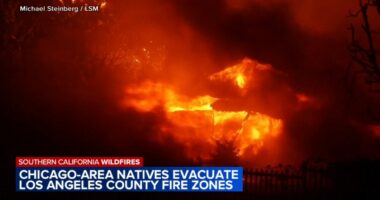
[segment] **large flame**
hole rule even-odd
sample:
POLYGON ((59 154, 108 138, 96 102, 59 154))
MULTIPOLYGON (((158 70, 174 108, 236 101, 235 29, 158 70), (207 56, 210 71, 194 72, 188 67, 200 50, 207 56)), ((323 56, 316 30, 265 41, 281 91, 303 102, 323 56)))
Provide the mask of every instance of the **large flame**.
MULTIPOLYGON (((282 120, 273 118, 265 114, 249 110, 233 111, 227 111, 215 110, 212 105, 218 98, 207 96, 189 97, 176 91, 169 85, 161 83, 147 81, 138 85, 131 86, 126 89, 127 97, 124 101, 124 105, 131 107, 141 112, 150 112, 156 109, 160 109, 165 111, 168 123, 162 125, 162 136, 168 134, 178 142, 182 144, 188 157, 195 160, 210 160, 215 153, 217 144, 226 142, 233 143, 235 150, 236 156, 240 157, 246 155, 256 155, 260 150, 264 144, 265 140, 271 137, 275 137, 282 131, 282 120)), ((226 78, 237 81, 234 84, 239 88, 245 88, 251 72, 246 63, 252 61, 246 60, 240 65, 233 66, 211 76, 211 78, 226 78)))

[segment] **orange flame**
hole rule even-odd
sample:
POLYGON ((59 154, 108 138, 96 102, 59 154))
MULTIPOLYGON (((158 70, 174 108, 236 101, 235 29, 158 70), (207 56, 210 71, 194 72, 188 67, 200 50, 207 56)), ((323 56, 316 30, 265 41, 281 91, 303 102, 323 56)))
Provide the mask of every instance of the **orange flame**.
POLYGON ((131 98, 126 99, 124 103, 129 106, 134 108, 142 112, 147 112, 151 111, 155 108, 160 107, 169 112, 184 111, 197 111, 212 110, 211 104, 215 102, 217 99, 210 96, 202 96, 194 98, 190 98, 182 95, 177 94, 171 87, 162 83, 156 83, 147 81, 138 86, 127 88, 126 92, 131 98))
POLYGON ((227 68, 219 72, 213 74, 209 77, 211 81, 212 80, 227 81, 232 81, 234 85, 238 87, 241 91, 246 91, 248 86, 250 85, 250 83, 254 82, 253 77, 255 71, 260 71, 271 70, 271 66, 270 65, 262 64, 256 61, 246 58, 242 60, 242 62, 236 65, 227 68))
POLYGON ((106 7, 107 3, 108 2, 103 1, 105 2, 103 2, 100 4, 100 8, 103 9, 106 7))
MULTIPOLYGON (((130 107, 142 112, 150 112, 158 108, 165 111, 168 123, 161 126, 162 131, 161 136, 168 136, 162 133, 165 133, 184 146, 186 154, 189 158, 196 160, 209 160, 215 154, 217 143, 224 142, 232 142, 236 150, 236 156, 240 157, 244 155, 256 155, 264 144, 265 139, 276 136, 281 133, 283 124, 281 119, 276 119, 264 114, 252 111, 225 111, 215 110, 212 105, 219 99, 209 96, 188 97, 177 92, 169 85, 147 81, 139 85, 131 86, 126 89, 127 97, 123 102, 126 107, 130 107)), ((211 76, 211 78, 225 77, 231 79, 236 78, 236 85, 240 88, 246 87, 248 74, 246 72, 250 70, 246 64, 233 66, 211 76)))

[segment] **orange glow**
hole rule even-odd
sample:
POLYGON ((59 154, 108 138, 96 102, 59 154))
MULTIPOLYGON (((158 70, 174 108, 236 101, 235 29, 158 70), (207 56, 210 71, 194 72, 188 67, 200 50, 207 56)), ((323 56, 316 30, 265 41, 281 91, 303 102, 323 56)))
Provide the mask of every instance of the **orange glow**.
MULTIPOLYGON (((282 132, 283 123, 281 119, 276 119, 264 114, 253 111, 227 111, 215 110, 212 105, 220 99, 208 95, 191 97, 181 94, 169 85, 161 83, 147 81, 137 85, 131 86, 126 89, 127 96, 123 102, 126 107, 132 108, 142 112, 151 112, 157 109, 163 110, 166 114, 167 123, 163 123, 161 128, 162 132, 159 137, 164 138, 169 136, 179 143, 183 145, 187 156, 194 160, 210 160, 215 153, 217 144, 226 142, 234 144, 236 156, 240 157, 244 155, 256 155, 264 144, 266 139, 277 136, 282 132)), ((250 69, 245 69, 241 71, 241 79, 239 74, 234 72, 240 67, 240 64, 217 73, 215 76, 223 76, 236 78, 236 85, 240 88, 244 88, 246 85, 244 72, 250 69)))
POLYGON ((170 86, 160 83, 156 83, 147 81, 138 86, 127 88, 126 93, 132 98, 127 98, 124 102, 125 104, 138 110, 142 112, 147 112, 151 111, 156 108, 161 107, 165 110, 169 112, 184 111, 199 111, 212 110, 211 104, 215 102, 217 99, 210 96, 202 96, 194 98, 190 98, 182 95, 177 94, 170 86))
POLYGON ((242 60, 242 62, 236 65, 227 68, 219 72, 212 74, 209 78, 210 80, 215 81, 215 80, 220 81, 229 81, 233 83, 234 85, 238 87, 238 89, 244 92, 248 89, 248 86, 253 86, 254 80, 254 75, 255 71, 260 71, 271 70, 271 66, 270 65, 262 64, 256 61, 246 58, 242 60))
POLYGON ((101 3, 100 6, 101 9, 105 8, 107 4, 108 3, 104 1, 104 2, 101 3))
POLYGON ((240 88, 243 89, 245 85, 246 81, 244 80, 246 79, 244 75, 242 74, 238 74, 235 80, 236 81, 236 85, 240 88))
POLYGON ((310 101, 310 97, 309 97, 304 94, 298 94, 296 95, 298 102, 303 103, 309 102, 310 101))

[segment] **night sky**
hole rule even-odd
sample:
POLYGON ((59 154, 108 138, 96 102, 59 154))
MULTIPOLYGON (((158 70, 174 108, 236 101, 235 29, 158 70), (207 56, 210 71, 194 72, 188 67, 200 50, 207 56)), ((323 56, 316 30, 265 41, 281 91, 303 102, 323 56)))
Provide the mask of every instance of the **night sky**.
MULTIPOLYGON (((105 8, 98 13, 20 13, 15 6, 21 1, 4 1, 0 2, 1 16, 1 107, 2 123, 0 144, 2 159, 1 188, 11 188, 9 182, 13 177, 15 156, 144 156, 144 165, 196 165, 203 164, 186 158, 184 144, 171 137, 158 138, 162 125, 168 119, 160 108, 150 112, 142 112, 121 106, 127 87, 148 80, 170 84, 184 95, 190 96, 207 95, 221 96, 234 102, 234 93, 220 85, 210 84, 207 77, 211 74, 241 62, 246 57, 272 66, 276 73, 269 74, 265 82, 261 83, 256 99, 265 96, 265 100, 257 102, 259 112, 281 118, 284 123, 284 130, 275 146, 264 146, 262 150, 252 161, 261 166, 280 163, 297 164, 306 159, 345 160, 364 158, 380 158, 380 95, 369 91, 364 74, 360 75, 352 85, 352 76, 361 66, 348 67, 352 62, 349 52, 351 34, 347 27, 352 23, 360 29, 361 18, 347 18, 349 11, 358 11, 358 2, 354 0, 314 1, 282 0, 168 0, 116 1, 108 0, 105 8), (293 97, 297 94, 305 94, 314 100, 313 105, 296 108, 293 97)), ((220 150, 226 159, 222 164, 235 163, 234 158, 229 159, 231 152, 220 150)), ((370 11, 374 26, 379 22, 380 14, 370 11)), ((31 5, 42 5, 48 3, 39 0, 27 2, 31 5)), ((243 104, 254 105, 251 98, 237 101, 243 104)), ((367 41, 359 35, 365 46, 367 41)), ((254 165, 251 161, 244 162, 254 165)))

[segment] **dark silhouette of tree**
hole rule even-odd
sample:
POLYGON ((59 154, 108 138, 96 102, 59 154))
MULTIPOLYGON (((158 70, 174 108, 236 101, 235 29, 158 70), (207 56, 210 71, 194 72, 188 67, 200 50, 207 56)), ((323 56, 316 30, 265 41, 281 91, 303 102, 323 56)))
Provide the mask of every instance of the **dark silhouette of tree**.
POLYGON ((380 13, 380 0, 359 0, 359 9, 355 12, 350 12, 348 17, 360 20, 360 26, 351 22, 349 29, 351 33, 351 40, 349 50, 352 60, 348 68, 348 74, 352 73, 350 79, 348 102, 352 101, 355 85, 358 83, 356 79, 364 80, 364 84, 368 86, 368 100, 366 104, 368 116, 373 120, 378 121, 379 119, 379 115, 376 107, 374 103, 378 97, 377 95, 380 94, 380 65, 378 56, 380 52, 377 46, 380 36, 380 32, 374 30, 373 21, 371 24, 371 19, 378 16, 380 13))
POLYGON ((233 143, 234 142, 228 142, 224 141, 226 142, 217 142, 217 146, 216 151, 211 162, 213 165, 217 165, 221 166, 226 165, 238 165, 238 158, 236 155, 236 149, 233 143))
POLYGON ((350 49, 351 56, 353 60, 361 69, 355 73, 361 74, 365 74, 366 78, 366 82, 369 86, 371 92, 379 93, 380 89, 376 88, 380 85, 380 69, 378 61, 378 56, 380 52, 375 45, 375 40, 374 36, 376 33, 376 31, 372 29, 371 24, 369 18, 369 10, 371 7, 376 8, 379 12, 380 6, 380 0, 360 0, 360 9, 354 13, 350 12, 349 17, 361 17, 362 22, 361 26, 361 30, 357 30, 355 26, 351 23, 349 30, 351 31, 352 37, 350 49), (364 33, 363 37, 357 36, 364 33))

